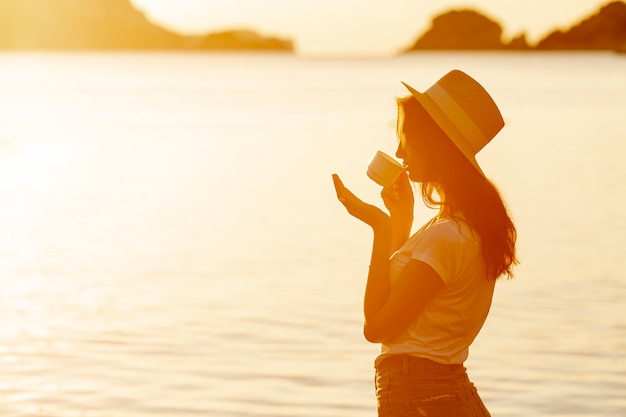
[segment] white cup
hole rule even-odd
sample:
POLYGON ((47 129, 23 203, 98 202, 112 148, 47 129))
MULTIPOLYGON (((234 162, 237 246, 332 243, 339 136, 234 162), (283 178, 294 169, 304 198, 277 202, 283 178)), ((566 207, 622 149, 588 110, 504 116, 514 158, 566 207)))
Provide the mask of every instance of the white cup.
POLYGON ((372 157, 368 164, 367 173, 368 177, 370 178, 378 184, 384 187, 391 185, 398 177, 404 169, 403 165, 390 156, 378 150, 372 157))

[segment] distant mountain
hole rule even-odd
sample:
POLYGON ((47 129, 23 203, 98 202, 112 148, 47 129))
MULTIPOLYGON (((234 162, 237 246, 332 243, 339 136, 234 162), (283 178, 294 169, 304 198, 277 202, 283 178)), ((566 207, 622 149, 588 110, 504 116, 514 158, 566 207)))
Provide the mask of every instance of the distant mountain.
POLYGON ((608 4, 603 7, 596 13, 571 27, 565 32, 558 30, 549 34, 537 44, 536 49, 541 50, 613 50, 626 52, 626 3, 620 1, 616 1, 608 4))
POLYGON ((208 34, 203 36, 186 36, 167 30, 152 23, 138 10, 131 5, 130 0, 0 0, 0 49, 9 50, 145 50, 260 50, 293 51, 293 43, 289 40, 263 37, 253 32, 246 30, 208 34))
POLYGON ((201 49, 223 50, 226 49, 235 50, 242 49, 265 50, 293 50, 293 45, 291 41, 281 39, 272 37, 263 37, 249 30, 231 30, 207 35, 202 37, 196 38, 197 46, 201 49))
POLYGON ((431 26, 408 50, 485 50, 502 49, 503 45, 501 40, 502 28, 499 23, 473 10, 453 10, 434 18, 431 26))
POLYGON ((502 27, 498 22, 474 10, 453 10, 440 15, 433 19, 431 27, 403 52, 411 52, 433 50, 522 50, 526 51, 537 50, 599 50, 626 51, 626 4, 622 1, 614 1, 604 6, 596 13, 573 26, 565 32, 557 30, 549 34, 535 46, 529 46, 526 40, 525 34, 520 34, 507 43, 502 41, 502 27))

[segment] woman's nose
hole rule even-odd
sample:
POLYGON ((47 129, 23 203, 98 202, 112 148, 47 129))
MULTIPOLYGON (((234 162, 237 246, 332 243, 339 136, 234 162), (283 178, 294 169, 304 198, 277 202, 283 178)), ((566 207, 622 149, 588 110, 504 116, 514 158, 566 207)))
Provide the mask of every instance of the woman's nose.
POLYGON ((402 143, 399 143, 395 154, 397 158, 404 159, 405 154, 402 148, 402 143))

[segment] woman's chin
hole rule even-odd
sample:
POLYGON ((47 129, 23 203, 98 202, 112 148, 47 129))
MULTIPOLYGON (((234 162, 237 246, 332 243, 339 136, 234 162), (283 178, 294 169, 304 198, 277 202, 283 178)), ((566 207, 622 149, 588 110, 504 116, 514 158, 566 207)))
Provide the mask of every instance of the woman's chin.
POLYGON ((421 177, 417 171, 413 170, 412 171, 410 167, 407 167, 406 171, 407 171, 409 179, 414 182, 419 182, 421 181, 421 177))

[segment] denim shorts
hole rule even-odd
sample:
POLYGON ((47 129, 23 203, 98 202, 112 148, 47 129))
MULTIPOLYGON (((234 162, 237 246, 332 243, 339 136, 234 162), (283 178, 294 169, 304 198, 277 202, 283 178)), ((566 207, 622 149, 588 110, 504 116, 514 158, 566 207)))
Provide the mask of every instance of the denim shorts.
POLYGON ((378 417, 489 417, 490 415, 479 396, 475 387, 467 376, 466 369, 463 365, 446 365, 437 363, 427 359, 414 357, 407 355, 396 355, 383 359, 376 367, 376 375, 375 382, 378 413, 378 417))

